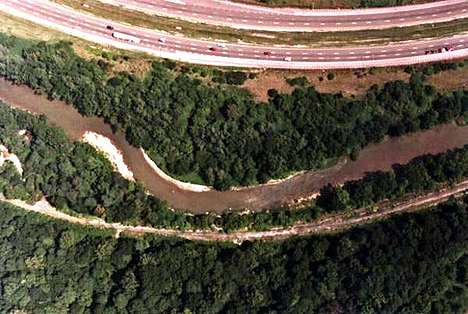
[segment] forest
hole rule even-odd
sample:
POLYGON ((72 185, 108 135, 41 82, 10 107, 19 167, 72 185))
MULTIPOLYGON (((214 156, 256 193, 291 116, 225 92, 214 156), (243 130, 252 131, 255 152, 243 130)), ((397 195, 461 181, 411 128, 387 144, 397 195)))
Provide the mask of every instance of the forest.
POLYGON ((10 199, 21 199, 33 202, 45 196, 52 205, 63 211, 98 216, 110 222, 121 222, 127 224, 144 224, 158 227, 184 229, 209 229, 215 226, 226 232, 243 229, 262 230, 277 226, 287 226, 299 221, 310 221, 324 214, 343 211, 370 206, 383 200, 399 198, 409 193, 422 193, 439 188, 446 184, 451 184, 468 177, 468 146, 436 155, 421 156, 404 165, 395 166, 392 171, 370 173, 361 180, 347 182, 344 186, 325 186, 316 202, 300 209, 290 209, 280 208, 269 211, 246 214, 235 213, 192 215, 185 214, 179 211, 173 211, 162 201, 147 193, 141 184, 126 180, 118 173, 114 171, 109 161, 102 155, 85 143, 69 141, 61 129, 50 126, 45 117, 32 115, 22 111, 12 109, 4 104, 0 103, 0 143, 6 146, 10 151, 18 156, 23 166, 23 176, 19 174, 11 163, 7 162, 0 168, 0 192, 10 199), (20 135, 21 130, 26 130, 27 135, 20 135))
MULTIPOLYGON (((455 120, 466 120, 468 113, 468 91, 441 92, 425 83, 423 73, 413 73, 410 82, 396 81, 390 82, 381 87, 372 86, 364 97, 353 99, 344 97, 340 94, 326 94, 317 92, 312 86, 297 87, 291 95, 270 90, 268 103, 256 103, 245 90, 226 84, 208 82, 183 71, 173 71, 169 62, 153 62, 151 69, 143 79, 124 72, 109 74, 104 60, 87 61, 75 54, 70 43, 36 43, 0 34, 0 75, 16 83, 26 84, 53 99, 61 99, 73 105, 84 115, 102 117, 116 129, 124 131, 129 142, 136 147, 143 147, 158 166, 171 175, 180 178, 196 178, 197 183, 205 183, 221 190, 238 185, 251 185, 287 175, 296 171, 322 168, 339 157, 349 154, 356 155, 363 146, 383 140, 387 136, 396 136, 455 120)), ((246 78, 245 73, 233 71, 230 75, 217 73, 213 80, 237 84, 246 78)))
POLYGON ((203 243, 147 237, 131 238, 123 236, 117 239, 108 232, 70 225, 0 203, 0 312, 5 313, 271 313, 438 313, 464 314, 468 304, 468 197, 452 200, 424 212, 400 215, 374 224, 356 228, 344 233, 292 239, 280 242, 245 242, 241 245, 226 243, 203 243))

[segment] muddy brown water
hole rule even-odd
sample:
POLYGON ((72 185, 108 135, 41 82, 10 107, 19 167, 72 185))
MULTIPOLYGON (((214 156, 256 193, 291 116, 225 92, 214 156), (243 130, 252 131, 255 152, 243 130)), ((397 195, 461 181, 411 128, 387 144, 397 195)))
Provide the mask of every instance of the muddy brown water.
POLYGON ((38 114, 45 114, 51 123, 64 129, 67 135, 74 140, 80 139, 84 132, 89 131, 95 132, 110 138, 122 152, 125 161, 137 180, 143 183, 149 191, 157 197, 168 202, 172 207, 195 213, 202 213, 208 211, 222 212, 230 208, 237 209, 263 210, 291 203, 295 200, 307 197, 319 191, 322 186, 329 183, 335 184, 361 178, 368 172, 379 170, 390 170, 392 165, 405 163, 417 156, 427 153, 437 153, 468 144, 468 127, 458 127, 452 124, 444 125, 428 131, 420 132, 398 138, 390 139, 382 143, 370 145, 361 151, 359 158, 355 161, 342 161, 333 167, 319 171, 303 173, 274 185, 263 185, 246 188, 235 191, 216 191, 196 192, 184 190, 160 176, 145 162, 142 152, 137 148, 131 146, 125 139, 125 135, 113 133, 109 125, 99 118, 83 117, 71 106, 59 101, 49 101, 45 96, 37 95, 29 88, 25 86, 16 86, 0 78, 0 99, 11 106, 38 114))

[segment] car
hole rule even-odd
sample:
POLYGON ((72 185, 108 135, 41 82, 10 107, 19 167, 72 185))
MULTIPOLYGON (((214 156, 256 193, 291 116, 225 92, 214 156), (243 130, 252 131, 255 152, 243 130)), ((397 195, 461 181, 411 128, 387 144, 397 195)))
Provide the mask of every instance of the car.
POLYGON ((271 52, 267 51, 266 51, 262 53, 266 56, 270 56, 271 54, 271 52))
POLYGON ((166 43, 166 38, 165 38, 162 37, 157 40, 161 43, 166 43))
POLYGON ((292 58, 289 56, 285 57, 284 58, 283 60, 285 61, 289 61, 288 62, 292 61, 292 58))
POLYGON ((115 29, 114 28, 113 26, 109 25, 108 26, 107 24, 106 29, 111 30, 115 29))
POLYGON ((217 43, 216 46, 220 48, 226 48, 226 45, 221 43, 217 43))
POLYGON ((210 47, 209 50, 211 51, 215 51, 218 50, 214 47, 210 47))

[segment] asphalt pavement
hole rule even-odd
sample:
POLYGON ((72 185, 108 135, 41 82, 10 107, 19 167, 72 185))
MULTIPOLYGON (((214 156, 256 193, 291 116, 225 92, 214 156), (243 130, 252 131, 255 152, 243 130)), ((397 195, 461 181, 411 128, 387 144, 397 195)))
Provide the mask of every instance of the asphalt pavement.
POLYGON ((445 22, 468 17, 468 0, 448 0, 416 5, 410 5, 395 7, 360 9, 356 10, 320 10, 269 8, 258 6, 235 3, 230 1, 214 0, 114 0, 98 0, 104 3, 116 5, 150 14, 177 18, 195 22, 232 27, 242 29, 273 31, 305 32, 316 31, 338 31, 372 29, 379 29, 445 22))
POLYGON ((222 44, 214 42, 183 37, 119 23, 76 11, 49 1, 33 0, 3 0, 0 4, 0 11, 95 42, 120 48, 146 52, 160 57, 200 64, 242 67, 313 69, 336 68, 361 68, 365 67, 402 65, 459 58, 468 56, 468 34, 459 35, 447 38, 414 41, 401 43, 393 43, 383 46, 371 46, 328 48, 313 48, 289 46, 274 47, 246 44, 228 43, 222 44), (127 34, 138 38, 140 42, 132 42, 120 39, 112 35, 116 32, 127 34))

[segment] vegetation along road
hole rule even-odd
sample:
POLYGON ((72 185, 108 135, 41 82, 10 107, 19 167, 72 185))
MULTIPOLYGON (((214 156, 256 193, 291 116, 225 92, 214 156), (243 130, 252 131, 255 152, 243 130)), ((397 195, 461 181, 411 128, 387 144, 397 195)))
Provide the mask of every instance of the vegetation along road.
POLYGON ((268 47, 248 44, 230 43, 222 44, 210 41, 192 39, 117 23, 101 18, 78 12, 51 2, 33 0, 26 2, 15 0, 6 0, 0 4, 0 11, 44 25, 87 40, 120 48, 146 52, 160 57, 200 64, 224 66, 254 67, 261 68, 293 68, 310 69, 333 68, 360 68, 378 66, 390 66, 411 64, 452 59, 468 56, 468 35, 464 34, 447 38, 439 38, 401 43, 394 43, 383 46, 335 48, 319 49, 290 46, 268 47))

